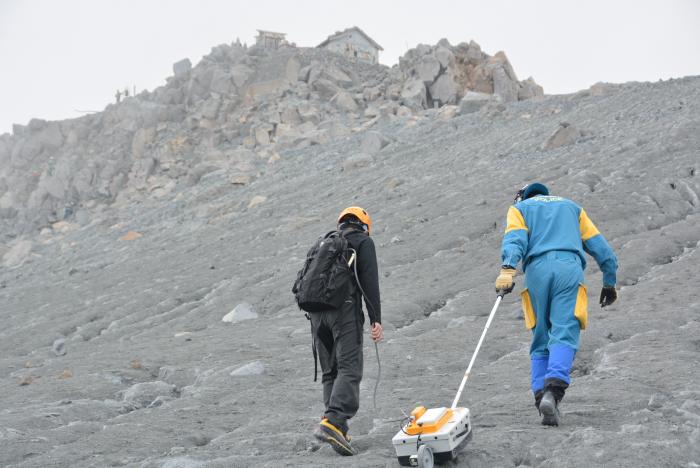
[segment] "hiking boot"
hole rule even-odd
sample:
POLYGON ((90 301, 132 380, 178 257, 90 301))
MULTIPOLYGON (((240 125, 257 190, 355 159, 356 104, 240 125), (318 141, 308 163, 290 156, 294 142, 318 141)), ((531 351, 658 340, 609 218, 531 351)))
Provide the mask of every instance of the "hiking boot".
POLYGON ((320 441, 330 444, 334 451, 343 456, 350 456, 355 455, 355 451, 350 444, 350 438, 339 429, 329 422, 327 418, 324 418, 314 432, 314 437, 320 441))
POLYGON ((534 392, 535 405, 538 411, 539 411, 540 407, 540 403, 544 394, 544 391, 542 390, 536 390, 538 391, 534 392))
POLYGON ((542 417, 542 425, 551 426, 559 426, 560 414, 558 408, 558 402, 551 391, 547 390, 542 397, 539 406, 539 410, 542 417))

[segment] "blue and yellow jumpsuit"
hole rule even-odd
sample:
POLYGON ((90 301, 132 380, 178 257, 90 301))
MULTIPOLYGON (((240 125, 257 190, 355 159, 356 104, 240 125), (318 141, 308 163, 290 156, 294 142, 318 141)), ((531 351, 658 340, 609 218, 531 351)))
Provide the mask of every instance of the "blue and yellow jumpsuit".
POLYGON ((585 251, 595 259, 603 273, 603 285, 614 286, 616 282, 617 258, 608 243, 589 218, 584 210, 572 201, 561 197, 538 195, 519 202, 509 208, 505 233, 502 244, 502 265, 515 268, 522 259, 525 276, 525 288, 521 293, 523 311, 526 326, 532 330, 531 359, 531 389, 536 393, 551 384, 566 387, 570 382, 569 375, 579 343, 580 330, 587 327, 587 297, 583 272, 586 266, 585 251))

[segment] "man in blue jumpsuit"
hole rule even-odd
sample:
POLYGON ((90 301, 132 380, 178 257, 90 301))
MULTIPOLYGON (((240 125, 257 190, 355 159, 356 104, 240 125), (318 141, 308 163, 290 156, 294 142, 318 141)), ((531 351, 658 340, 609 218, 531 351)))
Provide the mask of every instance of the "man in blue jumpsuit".
POLYGON ((514 286, 515 267, 521 260, 525 274, 525 288, 521 293, 525 325, 532 330, 531 356, 531 387, 535 397, 535 404, 543 418, 541 424, 555 426, 559 424, 559 403, 570 383, 570 372, 579 343, 580 330, 585 329, 587 322, 587 297, 583 272, 586 266, 585 251, 595 259, 603 273, 603 286, 600 297, 601 308, 613 303, 617 299, 616 282, 617 259, 609 244, 588 217, 584 209, 568 199, 550 195, 547 187, 539 183, 533 183, 520 190, 507 215, 507 224, 502 244, 502 267, 496 282, 496 290, 501 294, 511 292, 514 286))

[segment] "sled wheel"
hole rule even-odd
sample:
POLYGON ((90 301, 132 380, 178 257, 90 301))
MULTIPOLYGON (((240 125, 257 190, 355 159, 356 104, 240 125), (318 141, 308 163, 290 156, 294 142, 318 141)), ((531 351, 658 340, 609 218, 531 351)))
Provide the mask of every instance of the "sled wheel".
POLYGON ((418 468, 433 468, 434 466, 433 451, 429 446, 425 445, 421 445, 418 450, 417 455, 418 468))

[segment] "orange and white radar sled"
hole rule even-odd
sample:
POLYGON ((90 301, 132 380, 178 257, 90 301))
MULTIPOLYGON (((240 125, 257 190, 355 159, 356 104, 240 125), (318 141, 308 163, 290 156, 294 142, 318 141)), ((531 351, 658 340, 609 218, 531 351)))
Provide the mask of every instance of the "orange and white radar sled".
POLYGON ((504 295, 500 291, 483 331, 451 407, 442 407, 427 409, 421 405, 412 411, 408 421, 393 438, 392 442, 395 449, 399 464, 403 466, 417 466, 423 468, 432 468, 436 462, 443 463, 454 459, 471 438, 472 432, 469 409, 457 406, 478 352, 497 309, 504 295))

